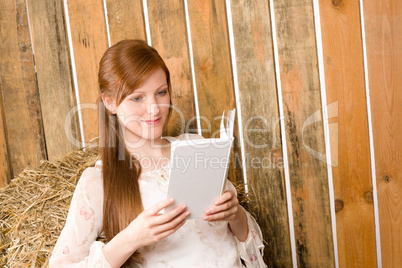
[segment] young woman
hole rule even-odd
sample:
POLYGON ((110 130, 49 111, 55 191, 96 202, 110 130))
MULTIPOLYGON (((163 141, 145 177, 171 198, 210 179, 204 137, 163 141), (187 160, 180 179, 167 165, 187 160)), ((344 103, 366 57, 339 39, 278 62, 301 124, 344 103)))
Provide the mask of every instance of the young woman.
MULTIPOLYGON (((72 199, 66 223, 55 246, 49 263, 51 267, 232 267, 265 267, 262 258, 263 245, 261 231, 252 216, 239 205, 233 185, 228 180, 225 192, 216 200, 215 205, 207 209, 203 219, 187 220, 189 213, 184 203, 167 213, 159 212, 175 201, 167 198, 168 175, 170 152, 170 142, 177 138, 161 136, 164 128, 168 122, 171 111, 171 88, 169 71, 157 51, 141 40, 124 40, 109 48, 101 58, 99 74, 100 97, 99 106, 99 144, 102 160, 94 167, 86 169, 81 176, 72 199), (103 243, 97 238, 103 238, 103 243)), ((178 137, 192 139, 203 137, 186 134, 178 137)))

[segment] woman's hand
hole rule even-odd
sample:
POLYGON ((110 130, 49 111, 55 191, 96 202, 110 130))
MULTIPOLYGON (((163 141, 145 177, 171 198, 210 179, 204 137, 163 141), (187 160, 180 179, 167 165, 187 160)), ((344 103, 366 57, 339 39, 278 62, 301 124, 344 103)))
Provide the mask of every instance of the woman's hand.
POLYGON ((134 241, 138 248, 141 247, 152 244, 176 232, 185 223, 185 219, 190 213, 184 204, 180 205, 171 211, 163 214, 157 214, 163 209, 170 205, 175 201, 172 199, 167 199, 160 202, 148 209, 144 211, 125 229, 130 238, 134 241))
POLYGON ((215 201, 215 206, 208 208, 205 212, 203 219, 207 221, 228 221, 230 222, 238 220, 242 212, 238 205, 239 203, 235 193, 231 190, 226 191, 219 197, 215 201))
POLYGON ((164 214, 157 214, 163 209, 172 204, 175 201, 172 199, 167 199, 160 202, 148 209, 144 211, 122 231, 116 235, 113 239, 103 246, 102 250, 105 257, 112 267, 120 267, 134 252, 140 248, 154 243, 174 233, 185 223, 185 219, 190 213, 183 204, 164 214))
POLYGON ((210 222, 219 221, 229 221, 229 228, 233 234, 237 237, 239 241, 246 241, 248 232, 247 218, 245 212, 240 208, 238 199, 234 191, 228 190, 215 200, 215 206, 209 208, 205 211, 207 215, 204 215, 203 219, 210 222))

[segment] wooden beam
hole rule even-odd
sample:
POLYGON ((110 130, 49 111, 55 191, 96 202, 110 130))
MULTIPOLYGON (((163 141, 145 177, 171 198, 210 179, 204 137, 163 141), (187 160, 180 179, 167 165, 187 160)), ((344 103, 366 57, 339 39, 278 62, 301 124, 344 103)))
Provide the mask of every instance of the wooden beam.
POLYGON ((40 1, 28 0, 29 13, 31 28, 32 40, 34 49, 38 83, 40 95, 43 122, 46 139, 46 144, 49 160, 53 161, 63 156, 69 152, 77 148, 72 141, 67 138, 71 135, 76 140, 81 141, 79 122, 77 113, 66 123, 70 126, 67 134, 65 130, 66 119, 69 111, 77 105, 72 79, 71 59, 68 44, 63 5, 63 2, 58 0, 40 1))
MULTIPOLYGON (((209 0, 195 0, 193 1, 188 1, 188 7, 194 58, 194 65, 199 109, 201 120, 202 135, 207 138, 212 137, 217 137, 219 134, 219 126, 223 110, 227 111, 236 107, 231 66, 227 20, 225 9, 225 2, 222 0, 215 1, 209 0)), ((234 130, 234 135, 235 139, 233 151, 229 172, 229 177, 231 181, 243 182, 243 176, 241 164, 241 156, 237 121, 235 121, 234 130)))
POLYGON ((287 0, 274 0, 274 11, 276 24, 280 71, 280 76, 282 88, 282 100, 284 109, 287 150, 292 198, 292 204, 298 266, 303 267, 334 267, 334 255, 329 200, 328 178, 326 164, 319 160, 316 153, 325 155, 325 149, 321 111, 320 87, 318 78, 317 57, 313 11, 313 5, 311 1, 287 0), (318 120, 313 120, 316 114, 318 114, 318 120), (313 121, 309 124, 309 120, 313 121))
MULTIPOLYGON (((98 78, 99 63, 103 54, 108 47, 108 41, 103 4, 103 0, 88 0, 84 1, 78 0, 68 0, 68 7, 73 47, 74 54, 80 104, 86 104, 94 106, 99 98, 98 78)), ((82 120, 85 142, 87 142, 98 135, 98 114, 96 109, 88 108, 82 110, 82 120)))
POLYGON ((205 138, 218 135, 220 120, 223 110, 227 110, 235 108, 235 100, 233 88, 232 74, 230 62, 230 56, 228 34, 225 11, 225 5, 223 0, 215 1, 208 0, 204 1, 197 0, 195 1, 188 1, 188 6, 192 41, 192 45, 194 53, 194 60, 197 92, 199 103, 199 111, 202 118, 201 122, 202 132, 205 138))
POLYGON ((175 136, 185 132, 197 133, 194 93, 193 92, 188 41, 187 43, 186 23, 184 5, 183 1, 166 1, 148 0, 149 21, 151 32, 152 45, 161 55, 164 59, 170 71, 171 76, 172 92, 171 100, 174 107, 166 135, 175 136))
POLYGON ((331 119, 330 123, 338 124, 336 131, 330 134, 332 144, 337 144, 338 155, 332 155, 333 160, 338 164, 332 167, 336 208, 336 219, 339 259, 339 267, 349 266, 356 267, 376 267, 376 256, 374 222, 374 215, 370 166, 369 138, 365 92, 362 40, 361 36, 360 14, 358 1, 328 1, 320 3, 320 18, 326 18, 321 20, 322 30, 323 53, 325 73, 326 92, 328 104, 337 103, 337 118, 331 119))
POLYGON ((111 46, 121 40, 128 39, 139 39, 146 40, 143 9, 142 0, 106 0, 107 11, 108 17, 111 46))
POLYGON ((254 205, 250 205, 249 210, 255 215, 263 233, 266 242, 264 255, 266 264, 270 267, 292 267, 292 261, 285 186, 282 153, 282 144, 280 134, 278 99, 276 87, 274 60, 270 23, 268 1, 256 1, 252 0, 242 1, 237 0, 231 2, 231 7, 238 78, 244 141, 244 147, 246 158, 247 183, 249 191, 249 197, 254 205))
POLYGON ((3 105, 2 89, 1 76, 0 79, 0 188, 5 186, 10 182, 12 177, 11 174, 11 169, 9 161, 9 151, 7 143, 7 130, 5 122, 6 122, 5 117, 3 105))
POLYGON ((378 193, 379 217, 381 240, 382 267, 400 267, 402 263, 402 197, 402 118, 402 92, 401 88, 402 80, 402 52, 401 48, 402 40, 402 27, 401 23, 402 13, 402 3, 398 0, 388 0, 378 1, 368 0, 363 2, 367 51, 367 58, 369 79, 375 162, 376 178, 378 193))
POLYGON ((7 130, 5 134, 8 145, 8 156, 10 164, 10 168, 11 178, 17 175, 27 166, 37 166, 42 159, 46 159, 45 143, 43 134, 41 113, 39 101, 39 94, 36 81, 26 7, 24 0, 16 0, 12 1, 4 0, 0 0, 0 16, 1 20, 0 27, 0 37, 2 41, 0 44, 0 72, 2 80, 2 90, 4 114, 5 120, 3 122, 7 130))

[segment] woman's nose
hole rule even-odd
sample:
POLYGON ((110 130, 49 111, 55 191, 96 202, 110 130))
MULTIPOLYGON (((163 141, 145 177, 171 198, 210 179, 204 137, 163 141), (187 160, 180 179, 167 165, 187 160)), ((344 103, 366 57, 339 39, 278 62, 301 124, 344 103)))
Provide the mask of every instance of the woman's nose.
POLYGON ((157 115, 160 111, 160 110, 159 106, 155 98, 153 98, 149 101, 148 106, 148 110, 147 112, 152 115, 157 115))

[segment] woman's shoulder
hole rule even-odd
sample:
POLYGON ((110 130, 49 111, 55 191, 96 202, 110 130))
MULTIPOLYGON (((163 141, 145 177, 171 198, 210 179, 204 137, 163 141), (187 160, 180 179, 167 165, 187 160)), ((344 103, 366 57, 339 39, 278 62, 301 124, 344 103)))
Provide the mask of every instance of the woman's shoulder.
POLYGON ((102 172, 98 165, 94 166, 96 167, 87 167, 83 172, 77 184, 76 189, 84 190, 85 191, 98 190, 103 187, 102 178, 102 172))
POLYGON ((81 178, 100 178, 101 176, 102 169, 101 164, 101 162, 96 162, 95 166, 91 167, 87 167, 83 172, 81 176, 81 178))

